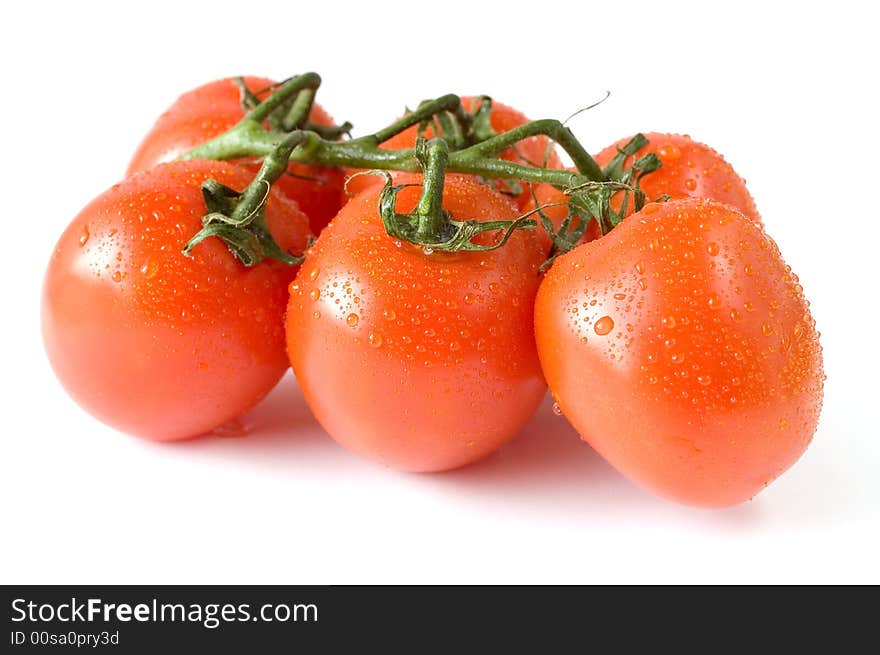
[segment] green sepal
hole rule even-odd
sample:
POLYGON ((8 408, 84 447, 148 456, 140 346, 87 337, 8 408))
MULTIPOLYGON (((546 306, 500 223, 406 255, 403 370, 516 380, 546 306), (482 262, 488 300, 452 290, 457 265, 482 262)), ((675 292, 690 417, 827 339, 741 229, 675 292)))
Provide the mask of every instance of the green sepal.
POLYGON ((482 222, 475 220, 458 221, 453 219, 445 212, 442 232, 434 238, 426 239, 418 233, 420 218, 415 212, 409 214, 396 212, 397 195, 402 189, 421 185, 415 184, 394 185, 391 176, 386 173, 386 183, 379 195, 378 210, 386 231, 390 237, 421 246, 426 252, 437 251, 449 252, 470 251, 490 251, 502 247, 516 230, 527 229, 534 229, 537 225, 536 221, 525 216, 509 221, 496 221, 482 222), (483 232, 504 230, 503 234, 494 243, 487 245, 473 243, 472 239, 483 232))

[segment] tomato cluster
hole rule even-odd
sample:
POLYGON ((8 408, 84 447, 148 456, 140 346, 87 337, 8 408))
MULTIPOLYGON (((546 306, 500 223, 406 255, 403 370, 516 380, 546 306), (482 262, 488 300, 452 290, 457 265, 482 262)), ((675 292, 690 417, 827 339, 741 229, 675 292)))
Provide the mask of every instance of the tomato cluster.
MULTIPOLYGON (((616 193, 609 202, 621 214, 610 231, 590 216, 567 207, 573 190, 550 184, 501 185, 473 175, 448 173, 442 189, 443 214, 451 221, 515 221, 525 212, 540 214, 550 229, 513 229, 499 248, 495 231, 478 233, 470 250, 439 252, 389 235, 380 207, 388 188, 359 179, 344 192, 345 167, 293 162, 260 204, 267 228, 283 253, 306 255, 301 267, 266 258, 246 267, 220 239, 208 238, 182 251, 207 221, 204 183, 210 179, 239 194, 252 182, 260 159, 236 158, 229 162, 174 158, 234 127, 245 116, 240 86, 226 78, 184 94, 158 121, 132 158, 126 178, 87 205, 64 232, 50 260, 43 291, 42 326, 48 356, 64 388, 93 416, 125 432, 155 440, 177 440, 207 433, 252 408, 291 366, 308 405, 327 432, 349 450, 397 469, 438 472, 475 462, 519 434, 549 389, 562 412, 583 438, 625 475, 656 494, 696 506, 727 506, 750 499, 802 455, 817 427, 824 379, 818 335, 800 284, 767 234, 744 181, 716 151, 683 135, 651 133, 638 152, 622 152, 629 138, 614 143, 594 157, 599 166, 625 168, 651 153, 661 166, 637 182, 648 203, 623 205, 626 193, 616 193), (581 243, 559 253, 555 229, 582 221, 581 243)), ((499 154, 504 161, 561 171, 562 163, 547 137, 533 136, 499 154)), ((396 212, 413 212, 419 204, 423 177, 413 172, 394 175, 396 212)), ((413 148, 435 128, 412 125, 380 145, 389 151, 413 148)), ((518 111, 493 102, 490 129, 503 133, 528 122, 518 111)), ((266 98, 275 84, 253 76, 243 81, 255 103, 266 98)), ((327 112, 313 104, 308 125, 333 126, 327 112)), ((464 98, 464 110, 475 111, 480 100, 464 98)))

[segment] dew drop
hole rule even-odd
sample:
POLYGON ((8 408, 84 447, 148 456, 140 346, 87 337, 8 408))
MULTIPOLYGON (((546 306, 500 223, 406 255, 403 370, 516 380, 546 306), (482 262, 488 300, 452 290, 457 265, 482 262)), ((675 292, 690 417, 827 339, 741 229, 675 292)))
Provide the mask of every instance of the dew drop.
POLYGON ((717 256, 720 251, 718 244, 711 241, 707 246, 707 253, 711 256, 717 256))
POLYGON ((118 283, 122 281, 123 277, 122 273, 118 270, 113 273, 111 277, 114 282, 118 283))
POLYGON ((710 376, 708 375, 701 375, 696 378, 699 384, 703 386, 708 386, 711 384, 712 380, 710 376))
POLYGON ((762 324, 762 333, 766 336, 770 336, 774 331, 774 327, 770 324, 766 322, 762 324))
POLYGON ((696 190, 697 186, 697 184, 695 180, 690 178, 686 180, 685 181, 685 186, 687 190, 692 192, 696 190))
POLYGON ((552 406, 552 411, 554 415, 558 416, 562 416, 563 412, 561 408, 558 403, 554 402, 552 406))
POLYGON ((432 248, 428 247, 424 247, 422 250, 425 255, 429 255, 433 254, 434 250, 432 248))
POLYGON ((381 334, 377 332, 370 332, 368 336, 368 340, 370 345, 375 348, 381 347, 383 343, 383 338, 381 334))
POLYGON ((320 311, 317 311, 313 312, 313 318, 315 319, 319 319, 321 318, 321 314, 320 311))
POLYGON ((346 324, 350 327, 354 328, 358 326, 359 320, 359 316, 354 313, 349 313, 346 318, 346 324))
POLYGON ((396 312, 392 309, 387 309, 383 310, 383 317, 387 320, 392 320, 396 319, 396 312))
POLYGON ((671 160, 679 158, 681 155, 681 150, 676 146, 672 144, 665 144, 658 149, 658 154, 661 158, 671 160))
POLYGON ((310 280, 315 281, 318 277, 320 273, 320 269, 316 267, 310 271, 309 276, 310 280))
POLYGON ((79 246, 82 247, 87 243, 90 237, 90 233, 88 228, 86 225, 83 229, 78 241, 79 246))
POLYGON ((614 323, 612 318, 608 316, 603 316, 597 320, 594 326, 594 330, 597 335, 602 336, 606 335, 611 332, 614 326, 614 323))
POLYGON ((721 302, 718 296, 714 293, 710 293, 707 298, 707 303, 709 308, 717 310, 721 307, 721 302))
POLYGON ((638 274, 640 275, 644 274, 645 270, 645 266, 643 262, 642 261, 638 261, 635 265, 635 269, 638 274))
POLYGON ((310 298, 314 301, 316 301, 320 299, 321 294, 319 289, 314 289, 310 291, 310 298))

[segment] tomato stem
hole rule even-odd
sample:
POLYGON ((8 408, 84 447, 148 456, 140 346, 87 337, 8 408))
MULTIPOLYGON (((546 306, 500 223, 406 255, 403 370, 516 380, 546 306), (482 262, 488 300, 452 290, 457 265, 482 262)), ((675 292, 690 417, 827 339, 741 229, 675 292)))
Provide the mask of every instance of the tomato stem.
MULTIPOLYGON (((266 163, 252 186, 242 194, 232 222, 250 213, 241 207, 261 206, 259 193, 265 195, 265 184, 290 162, 333 167, 347 167, 388 171, 424 172, 423 190, 417 207, 411 214, 398 214, 395 209, 396 195, 400 188, 389 181, 380 199, 380 212, 389 234, 431 249, 454 250, 487 249, 470 241, 474 235, 487 230, 474 221, 456 222, 442 208, 443 183, 447 171, 507 181, 511 186, 522 182, 553 185, 569 194, 569 214, 584 217, 572 227, 568 219, 558 233, 552 233, 555 255, 575 246, 590 220, 596 219, 605 234, 624 217, 630 194, 637 210, 645 201, 637 183, 640 177, 660 166, 656 156, 644 156, 627 168, 625 161, 648 142, 638 134, 603 171, 564 123, 553 119, 536 120, 502 133, 495 133, 490 122, 491 98, 480 96, 476 109, 469 113, 455 93, 428 100, 378 132, 347 140, 337 140, 351 129, 350 124, 325 129, 307 122, 321 79, 316 73, 307 73, 283 82, 268 98, 249 111, 239 123, 230 130, 183 155, 180 159, 266 157, 266 163), (500 156, 521 141, 542 135, 560 146, 572 157, 577 172, 507 161, 500 156), (420 135, 416 148, 390 150, 379 147, 394 136, 414 126, 424 127, 432 121, 439 136, 426 142, 420 135), (625 195, 620 213, 611 208, 611 197, 622 190, 625 195)), ((513 230, 534 227, 535 220, 502 221, 492 229, 509 229, 500 243, 504 243, 513 230)), ((244 96, 245 102, 252 103, 254 98, 244 96)))
POLYGON ((417 156, 423 166, 423 190, 416 208, 415 212, 419 220, 416 236, 420 243, 429 243, 441 241, 443 229, 448 221, 448 215, 443 208, 443 192, 446 168, 449 157, 448 143, 443 139, 438 138, 427 141, 420 137, 416 146, 417 156))
POLYGON ((266 156, 258 173, 248 186, 240 193, 213 180, 206 180, 201 187, 208 211, 202 218, 203 228, 183 247, 183 253, 189 256, 193 248, 206 238, 214 236, 224 241, 234 255, 247 266, 252 266, 267 258, 275 259, 289 265, 295 265, 303 262, 303 256, 294 256, 282 250, 272 236, 266 223, 265 208, 273 184, 287 169, 290 152, 308 138, 309 132, 295 131, 286 137, 273 152, 266 156))

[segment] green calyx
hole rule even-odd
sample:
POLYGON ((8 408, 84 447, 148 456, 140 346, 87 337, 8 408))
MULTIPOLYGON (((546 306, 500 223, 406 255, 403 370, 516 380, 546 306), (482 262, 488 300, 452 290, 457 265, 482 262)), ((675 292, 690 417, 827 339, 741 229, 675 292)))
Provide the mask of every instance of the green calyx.
POLYGON ((379 213, 389 236, 421 246, 429 254, 434 251, 456 252, 461 251, 485 251, 497 249, 505 244, 515 230, 532 229, 537 225, 535 221, 526 217, 510 220, 480 222, 476 220, 455 221, 443 208, 442 197, 446 168, 449 157, 449 146, 443 138, 436 138, 428 141, 419 136, 415 153, 424 170, 421 196, 414 210, 409 213, 398 213, 396 209, 397 195, 401 189, 414 185, 394 185, 391 176, 386 173, 386 183, 379 197, 379 213), (479 244, 472 241, 479 233, 502 232, 491 244, 479 244))
POLYGON ((303 140, 302 132, 293 132, 273 153, 266 157, 256 177, 241 193, 214 180, 206 180, 202 185, 202 192, 208 211, 202 218, 203 228, 183 247, 183 254, 189 256, 194 247, 210 236, 220 238, 237 258, 246 266, 252 266, 268 258, 290 265, 298 265, 305 259, 302 255, 294 256, 280 248, 268 229, 265 212, 272 184, 286 171, 290 151, 303 140))

